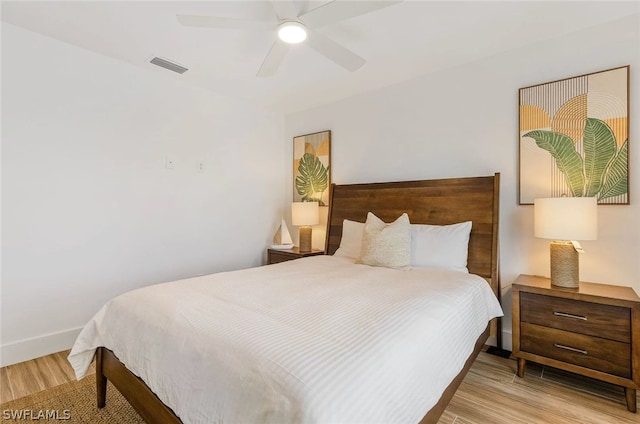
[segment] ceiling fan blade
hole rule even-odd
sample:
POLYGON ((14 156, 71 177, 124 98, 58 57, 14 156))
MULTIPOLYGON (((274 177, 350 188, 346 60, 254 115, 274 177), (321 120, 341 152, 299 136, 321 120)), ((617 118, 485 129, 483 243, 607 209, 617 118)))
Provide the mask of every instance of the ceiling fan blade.
POLYGON ((293 0, 271 0, 271 4, 274 10, 278 16, 280 20, 297 20, 297 13, 295 9, 293 4, 293 0))
POLYGON ((402 2, 402 0, 374 1, 338 1, 334 0, 298 16, 307 26, 315 28, 347 19, 375 11, 402 2))
POLYGON ((285 57, 289 50, 290 45, 280 41, 281 40, 277 40, 273 45, 264 60, 257 74, 258 77, 266 77, 273 76, 283 61, 285 57))
POLYGON ((363 66, 366 62, 364 59, 336 42, 314 31, 308 31, 307 43, 312 48, 318 52, 344 68, 352 72, 363 66))
POLYGON ((253 20, 248 20, 222 17, 191 15, 176 15, 178 22, 185 26, 194 27, 230 29, 242 29, 265 30, 271 30, 275 28, 275 26, 272 22, 268 22, 253 20))

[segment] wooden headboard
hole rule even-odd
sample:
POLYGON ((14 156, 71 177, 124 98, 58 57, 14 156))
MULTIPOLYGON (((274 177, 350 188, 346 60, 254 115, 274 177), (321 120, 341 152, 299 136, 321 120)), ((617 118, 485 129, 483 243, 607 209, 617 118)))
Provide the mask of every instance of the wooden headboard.
POLYGON ((339 185, 333 184, 331 188, 327 235, 325 248, 326 254, 332 255, 339 246, 342 234, 342 224, 344 219, 365 222, 369 210, 386 222, 391 222, 406 211, 411 223, 418 224, 447 225, 472 220, 472 229, 469 243, 468 266, 469 272, 484 277, 489 283, 499 300, 498 248, 499 173, 492 176, 361 184, 339 185))

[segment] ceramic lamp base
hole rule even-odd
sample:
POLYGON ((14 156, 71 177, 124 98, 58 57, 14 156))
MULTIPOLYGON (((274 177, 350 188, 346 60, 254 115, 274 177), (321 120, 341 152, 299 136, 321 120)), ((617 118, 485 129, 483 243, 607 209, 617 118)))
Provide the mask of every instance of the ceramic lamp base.
POLYGON ((550 258, 551 284, 555 286, 569 288, 579 288, 579 255, 570 241, 554 241, 550 243, 550 258))
POLYGON ((311 252, 312 248, 312 227, 308 226, 304 226, 299 228, 299 252, 311 252))

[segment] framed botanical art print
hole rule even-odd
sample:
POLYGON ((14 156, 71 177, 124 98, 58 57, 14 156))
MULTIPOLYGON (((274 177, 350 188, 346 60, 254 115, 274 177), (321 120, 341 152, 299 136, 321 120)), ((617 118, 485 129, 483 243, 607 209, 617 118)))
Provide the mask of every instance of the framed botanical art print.
POLYGON ((533 204, 534 198, 553 197, 597 197, 599 204, 629 204, 629 166, 628 157, 629 139, 629 66, 616 68, 523 88, 519 92, 519 204, 533 204))
POLYGON ((320 206, 329 206, 329 190, 331 182, 330 175, 330 154, 331 134, 330 130, 293 137, 293 179, 294 189, 293 202, 319 202, 320 206))

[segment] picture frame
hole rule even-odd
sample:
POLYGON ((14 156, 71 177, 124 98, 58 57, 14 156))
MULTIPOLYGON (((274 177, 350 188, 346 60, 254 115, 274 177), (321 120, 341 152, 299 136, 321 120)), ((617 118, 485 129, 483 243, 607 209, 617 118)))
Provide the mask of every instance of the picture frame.
POLYGON ((628 65, 518 89, 519 91, 519 118, 518 129, 519 151, 519 173, 518 196, 520 205, 531 205, 535 198, 556 197, 598 197, 598 204, 629 205, 629 84, 630 66, 628 65))
POLYGON ((331 180, 331 130, 327 130, 319 132, 297 136, 293 138, 293 202, 309 202, 318 201, 320 206, 329 206, 329 200, 331 180))

